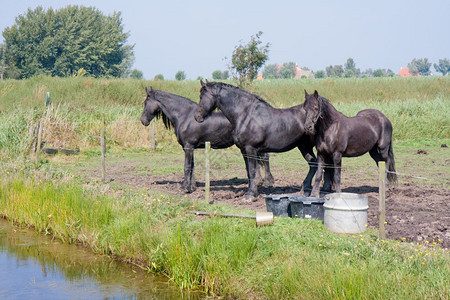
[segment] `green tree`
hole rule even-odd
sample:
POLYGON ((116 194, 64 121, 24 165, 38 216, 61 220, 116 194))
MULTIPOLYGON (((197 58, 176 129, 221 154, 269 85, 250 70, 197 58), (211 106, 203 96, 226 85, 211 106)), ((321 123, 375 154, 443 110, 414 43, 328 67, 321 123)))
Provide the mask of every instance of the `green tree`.
POLYGON ((326 72, 328 77, 342 77, 344 73, 344 69, 343 69, 342 65, 337 65, 333 66, 329 65, 331 66, 326 67, 326 72))
POLYGON ((134 68, 131 72, 129 77, 135 79, 143 79, 143 72, 139 70, 135 69, 134 68))
POLYGON ((231 68, 233 75, 234 79, 240 87, 243 87, 251 84, 258 74, 258 70, 262 67, 268 58, 268 54, 270 45, 269 43, 262 45, 262 41, 260 39, 262 33, 260 30, 256 35, 252 36, 249 42, 245 45, 239 44, 241 45, 236 46, 233 52, 231 60, 231 68))
POLYGON ((224 70, 222 73, 222 78, 223 80, 227 80, 229 77, 229 71, 228 70, 224 70))
POLYGON ((356 74, 356 67, 353 59, 352 58, 348 58, 345 64, 344 63, 345 77, 354 77, 356 74))
POLYGON ((185 80, 186 79, 186 75, 185 72, 180 70, 181 71, 176 72, 175 77, 176 80, 181 81, 185 80))
POLYGON ((278 69, 276 64, 269 64, 264 67, 262 74, 263 74, 263 78, 268 79, 272 79, 279 78, 278 69))
POLYGON ((415 58, 407 65, 410 72, 414 74, 419 74, 425 76, 430 75, 431 72, 430 71, 431 63, 428 62, 428 58, 418 59, 415 58))
POLYGON ((215 70, 212 74, 212 78, 215 80, 227 80, 229 77, 229 71, 225 70, 226 71, 215 70))
POLYGON ((216 71, 213 71, 212 76, 213 80, 219 80, 223 79, 222 75, 223 75, 222 71, 218 70, 214 70, 216 71))
POLYGON ((103 76, 126 77, 128 74, 134 59, 132 46, 126 44, 129 33, 124 33, 120 13, 115 13, 110 16, 104 16, 99 10, 92 7, 68 6, 59 10, 49 9, 45 11, 41 6, 33 10, 29 8, 26 14, 18 16, 14 25, 5 29, 3 35, 6 47, 5 56, 7 66, 18 69, 20 78, 27 78, 37 74, 46 74, 54 76, 71 76, 81 69, 86 70, 87 74, 97 77, 103 76))
POLYGON ((372 74, 374 78, 375 77, 384 77, 386 76, 386 72, 385 74, 384 70, 380 69, 375 69, 377 70, 374 70, 372 74))
POLYGON ((280 77, 285 79, 294 78, 296 74, 296 64, 293 62, 287 62, 289 63, 284 63, 283 65, 279 71, 280 77))
POLYGON ((446 58, 442 59, 439 59, 438 64, 434 64, 434 67, 436 71, 442 73, 443 76, 446 76, 449 72, 450 74, 450 60, 446 58))
POLYGON ((314 75, 315 75, 315 78, 325 78, 326 76, 326 75, 325 71, 321 70, 317 70, 319 71, 316 71, 314 75))
POLYGON ((153 80, 156 81, 164 81, 164 76, 162 74, 158 74, 156 75, 155 75, 153 80))

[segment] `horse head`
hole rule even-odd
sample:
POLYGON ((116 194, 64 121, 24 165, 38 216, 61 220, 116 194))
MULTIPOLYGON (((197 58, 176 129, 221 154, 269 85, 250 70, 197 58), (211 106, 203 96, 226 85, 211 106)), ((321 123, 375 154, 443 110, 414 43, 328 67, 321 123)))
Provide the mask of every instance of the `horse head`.
POLYGON ((144 109, 140 119, 142 124, 145 126, 148 126, 153 118, 160 113, 160 108, 158 103, 155 98, 155 90, 153 90, 152 86, 150 90, 149 91, 147 87, 145 88, 146 92, 146 98, 144 102, 144 109))
POLYGON ((306 133, 311 135, 315 134, 316 123, 321 116, 321 105, 319 97, 317 90, 314 91, 314 94, 308 94, 306 90, 305 91, 305 99, 304 106, 306 113, 305 129, 306 133))
POLYGON ((194 115, 195 120, 200 123, 203 122, 206 117, 210 115, 213 110, 217 107, 217 97, 216 88, 212 83, 208 82, 204 83, 201 79, 201 85, 199 106, 197 110, 194 115))

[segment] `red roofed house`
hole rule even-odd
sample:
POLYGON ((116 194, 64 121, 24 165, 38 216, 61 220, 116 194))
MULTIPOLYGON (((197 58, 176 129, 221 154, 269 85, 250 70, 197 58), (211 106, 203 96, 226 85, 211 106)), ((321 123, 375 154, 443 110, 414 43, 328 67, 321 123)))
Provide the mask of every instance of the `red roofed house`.
POLYGON ((416 75, 410 72, 408 67, 402 67, 398 73, 398 76, 403 77, 413 77, 418 76, 420 75, 416 75))
POLYGON ((304 77, 309 78, 314 78, 314 74, 313 71, 309 70, 305 70, 301 68, 296 65, 296 73, 295 78, 299 79, 304 77))

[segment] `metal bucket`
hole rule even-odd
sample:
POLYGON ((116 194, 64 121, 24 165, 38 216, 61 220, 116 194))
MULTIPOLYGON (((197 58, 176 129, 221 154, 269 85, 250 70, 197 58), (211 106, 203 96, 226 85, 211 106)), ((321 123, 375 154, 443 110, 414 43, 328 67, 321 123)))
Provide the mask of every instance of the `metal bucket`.
POLYGON ((289 216, 288 212, 289 202, 289 195, 283 194, 279 194, 281 195, 268 195, 263 198, 265 198, 266 208, 268 212, 272 212, 274 216, 283 217, 287 217, 289 216))
POLYGON ((333 193, 325 196, 324 211, 324 225, 327 230, 339 233, 360 233, 365 231, 367 222, 368 201, 368 197, 353 193, 333 193))
POLYGON ((256 212, 256 217, 255 215, 256 221, 256 225, 258 226, 262 226, 266 225, 271 224, 274 222, 274 217, 272 212, 256 212))

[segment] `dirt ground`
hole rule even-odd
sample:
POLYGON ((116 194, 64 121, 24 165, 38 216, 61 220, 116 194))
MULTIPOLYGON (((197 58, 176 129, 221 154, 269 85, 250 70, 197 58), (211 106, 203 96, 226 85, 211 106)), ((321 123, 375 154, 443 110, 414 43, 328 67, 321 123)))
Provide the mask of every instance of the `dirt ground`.
MULTIPOLYGON (((449 230, 450 224, 450 189, 420 185, 416 183, 403 181, 387 191, 386 208, 386 232, 388 238, 398 240, 426 244, 438 243, 444 248, 450 248, 450 234, 449 230)), ((273 194, 300 194, 299 181, 291 175, 287 174, 283 176, 274 173, 275 185, 271 188, 259 188, 260 194, 256 202, 246 203, 241 199, 247 187, 247 179, 242 177, 234 177, 224 174, 230 179, 211 179, 211 198, 218 204, 227 204, 257 211, 266 211, 264 195, 273 194)), ((118 183, 134 186, 145 187, 179 195, 183 195, 195 199, 204 199, 204 182, 197 181, 197 190, 190 194, 185 194, 181 189, 183 174, 179 172, 163 176, 150 174, 145 176, 140 175, 134 170, 139 166, 118 164, 108 164, 108 176, 118 183)), ((362 194, 368 196, 369 201, 368 222, 369 227, 378 227, 378 189, 377 182, 368 183, 366 179, 354 175, 351 179, 342 182, 343 192, 348 192, 362 194)))

